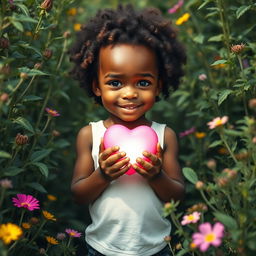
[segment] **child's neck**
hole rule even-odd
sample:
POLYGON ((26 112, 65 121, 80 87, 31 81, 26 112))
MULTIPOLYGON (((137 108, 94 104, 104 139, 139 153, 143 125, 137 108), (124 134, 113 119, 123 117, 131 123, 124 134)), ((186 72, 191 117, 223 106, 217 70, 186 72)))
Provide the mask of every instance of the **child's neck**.
POLYGON ((142 125, 151 126, 152 122, 145 118, 145 116, 142 117, 134 121, 128 122, 118 118, 116 117, 110 116, 105 120, 103 122, 105 127, 108 128, 112 125, 117 124, 119 124, 124 126, 130 129, 133 129, 137 127, 142 125))

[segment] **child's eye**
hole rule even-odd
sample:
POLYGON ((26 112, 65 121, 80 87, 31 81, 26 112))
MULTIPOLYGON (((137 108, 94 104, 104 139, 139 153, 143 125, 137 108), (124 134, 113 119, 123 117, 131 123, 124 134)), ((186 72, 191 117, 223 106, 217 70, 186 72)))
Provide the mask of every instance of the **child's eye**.
POLYGON ((112 80, 112 81, 107 82, 107 84, 112 86, 115 87, 120 87, 122 85, 120 81, 116 80, 112 80))
POLYGON ((138 86, 145 87, 149 86, 151 83, 149 81, 145 80, 141 80, 138 82, 138 86))

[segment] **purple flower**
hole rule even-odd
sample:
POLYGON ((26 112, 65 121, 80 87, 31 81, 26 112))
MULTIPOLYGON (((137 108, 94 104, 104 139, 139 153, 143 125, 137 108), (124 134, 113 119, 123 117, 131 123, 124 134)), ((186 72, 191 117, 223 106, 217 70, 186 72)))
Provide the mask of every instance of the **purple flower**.
POLYGON ((195 132, 196 130, 196 128, 194 127, 191 128, 183 132, 180 132, 179 135, 180 138, 187 136, 195 132))
POLYGON ((39 201, 37 199, 30 195, 21 194, 17 194, 17 198, 13 197, 12 199, 14 206, 18 207, 19 208, 25 208, 29 210, 30 211, 32 211, 36 209, 40 209, 39 205, 39 201))
POLYGON ((184 2, 183 0, 179 0, 177 3, 177 5, 176 3, 173 7, 168 10, 168 13, 172 14, 176 12, 181 6, 182 8, 182 6, 184 2))

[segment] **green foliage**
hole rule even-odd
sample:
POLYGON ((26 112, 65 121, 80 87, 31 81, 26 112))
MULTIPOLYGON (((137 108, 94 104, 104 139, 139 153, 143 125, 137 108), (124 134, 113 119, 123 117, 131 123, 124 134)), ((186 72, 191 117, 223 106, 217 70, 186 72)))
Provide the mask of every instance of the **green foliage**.
MULTIPOLYGON (((167 204, 163 214, 171 217, 175 228, 171 244, 174 255, 203 255, 198 248, 191 248, 192 234, 198 231, 198 225, 205 222, 215 223, 217 220, 225 225, 225 235, 219 248, 210 247, 206 255, 254 255, 256 250, 255 244, 256 234, 255 210, 256 184, 256 123, 255 118, 256 106, 255 68, 256 64, 255 23, 254 18, 256 7, 254 1, 236 0, 187 0, 173 15, 167 12, 177 1, 128 0, 121 3, 131 3, 140 8, 148 6, 157 6, 179 31, 179 36, 187 51, 188 58, 184 77, 178 90, 172 94, 168 100, 158 102, 148 115, 153 120, 169 124, 180 137, 180 159, 186 181, 187 197, 179 206, 173 202, 167 204), (201 214, 199 222, 184 226, 180 224, 182 216, 198 210, 201 214), (210 130, 207 124, 216 117, 229 116, 229 121, 210 130), (179 25, 174 24, 185 13, 189 13, 190 17, 179 25), (183 131, 188 131, 185 137, 183 131)), ((30 229, 23 228, 23 236, 9 244, 0 243, 0 255, 80 255, 85 255, 83 239, 72 240, 67 237, 56 246, 46 242, 45 236, 56 237, 57 233, 62 232, 71 227, 82 232, 89 220, 85 210, 77 207, 72 202, 69 190, 75 158, 75 137, 80 128, 92 121, 105 118, 105 111, 93 103, 69 76, 70 66, 67 51, 75 35, 75 30, 100 8, 117 6, 118 1, 87 1, 63 0, 55 1, 51 10, 46 11, 40 7, 41 2, 32 0, 1 0, 0 29, 0 160, 1 170, 0 223, 13 223, 21 227, 21 223, 30 223, 30 229), (40 210, 23 211, 12 204, 12 199, 17 193, 34 195, 40 202, 40 210), (46 210, 56 216, 57 221, 46 220, 42 215, 42 210, 46 210), (60 116, 51 115, 45 111, 47 107, 58 111, 60 116), (33 221, 32 217, 36 217, 38 222, 33 221)))

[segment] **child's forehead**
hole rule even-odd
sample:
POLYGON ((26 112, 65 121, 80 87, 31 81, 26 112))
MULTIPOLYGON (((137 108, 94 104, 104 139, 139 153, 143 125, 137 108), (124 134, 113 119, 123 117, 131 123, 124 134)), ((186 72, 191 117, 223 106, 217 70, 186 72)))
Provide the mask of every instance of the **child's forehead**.
POLYGON ((151 70, 155 71, 157 68, 157 59, 155 52, 150 48, 146 46, 137 44, 118 44, 114 45, 109 45, 101 48, 99 56, 99 67, 102 69, 110 68, 114 69, 118 69, 120 66, 120 69, 140 69, 151 70))

